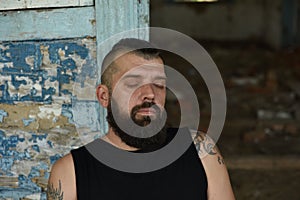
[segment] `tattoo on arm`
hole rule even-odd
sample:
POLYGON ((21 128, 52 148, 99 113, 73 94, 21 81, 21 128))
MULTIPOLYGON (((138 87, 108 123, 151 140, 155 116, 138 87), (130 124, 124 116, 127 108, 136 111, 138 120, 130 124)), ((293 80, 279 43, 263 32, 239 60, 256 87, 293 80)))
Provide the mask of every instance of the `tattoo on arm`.
POLYGON ((193 136, 193 140, 196 147, 197 151, 199 155, 204 154, 214 155, 218 153, 217 152, 214 147, 215 145, 213 141, 209 137, 204 135, 203 133, 198 132, 193 136))
POLYGON ((47 188, 47 200, 63 200, 63 191, 61 189, 61 180, 59 180, 59 186, 58 188, 54 188, 53 183, 50 184, 52 185, 48 185, 47 188))
POLYGON ((218 156, 218 162, 221 166, 221 164, 225 164, 224 161, 224 159, 220 156, 218 156))
POLYGON ((192 138, 199 156, 201 158, 207 155, 217 155, 217 161, 220 165, 225 163, 217 148, 214 141, 208 136, 198 131, 196 133, 192 133, 192 138))

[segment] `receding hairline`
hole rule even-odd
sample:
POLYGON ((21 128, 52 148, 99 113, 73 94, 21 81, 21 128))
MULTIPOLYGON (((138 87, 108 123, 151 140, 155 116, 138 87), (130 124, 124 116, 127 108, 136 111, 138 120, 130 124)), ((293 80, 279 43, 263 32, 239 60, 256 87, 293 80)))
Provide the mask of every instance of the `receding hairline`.
POLYGON ((111 87, 111 83, 113 74, 117 73, 120 68, 121 70, 122 66, 118 66, 115 61, 117 60, 124 55, 132 54, 142 58, 146 60, 159 59, 164 63, 160 50, 148 41, 142 40, 135 38, 124 38, 114 45, 104 58, 102 62, 101 69, 101 81, 99 81, 99 83, 105 85, 109 88, 111 87))
POLYGON ((163 59, 159 54, 159 52, 155 54, 145 54, 142 52, 135 50, 128 51, 122 50, 118 50, 120 51, 117 51, 112 54, 110 54, 109 58, 105 58, 107 59, 103 61, 102 66, 101 84, 106 85, 110 91, 111 89, 112 91, 112 83, 113 75, 117 73, 122 67, 117 64, 116 61, 123 56, 128 55, 133 55, 137 56, 146 60, 156 60, 156 59, 160 60, 163 65, 164 61, 163 59))
POLYGON ((154 54, 146 53, 141 52, 140 49, 131 49, 133 50, 127 49, 119 49, 114 52, 110 52, 104 59, 101 68, 102 72, 105 72, 106 69, 115 65, 116 65, 115 62, 117 60, 123 56, 128 55, 135 55, 144 59, 147 60, 160 59, 164 64, 164 60, 163 59, 158 52, 154 54))
POLYGON ((109 74, 112 79, 112 76, 120 70, 122 69, 122 65, 121 67, 120 64, 117 63, 118 60, 124 56, 131 55, 136 56, 145 60, 149 61, 154 60, 158 60, 163 64, 164 62, 162 58, 158 56, 145 58, 145 57, 141 55, 136 53, 134 51, 128 52, 124 54, 122 54, 116 57, 110 64, 111 65, 108 65, 107 69, 110 68, 111 68, 111 69, 110 73, 114 73, 113 74, 109 74))

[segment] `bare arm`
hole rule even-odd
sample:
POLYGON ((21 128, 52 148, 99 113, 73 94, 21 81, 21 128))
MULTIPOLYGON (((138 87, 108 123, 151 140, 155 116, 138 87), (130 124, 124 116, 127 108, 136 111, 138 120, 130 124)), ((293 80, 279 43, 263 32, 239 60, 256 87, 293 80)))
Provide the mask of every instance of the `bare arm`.
POLYGON ((229 177, 225 163, 223 158, 214 142, 210 137, 203 133, 199 132, 192 131, 192 137, 197 150, 199 156, 203 164, 206 174, 208 182, 208 200, 234 200, 235 198, 232 189, 229 177))
POLYGON ((47 192, 47 200, 75 200, 77 199, 76 194, 76 187, 75 174, 73 161, 72 156, 71 154, 67 154, 67 155, 57 161, 52 167, 50 176, 48 181, 47 192))

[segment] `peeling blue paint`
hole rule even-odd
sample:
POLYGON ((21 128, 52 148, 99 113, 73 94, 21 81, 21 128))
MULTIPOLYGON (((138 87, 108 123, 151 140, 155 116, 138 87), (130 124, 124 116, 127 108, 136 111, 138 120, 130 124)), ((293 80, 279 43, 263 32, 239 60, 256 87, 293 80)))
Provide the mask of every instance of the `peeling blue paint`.
MULTIPOLYGON (((35 43, 10 43, 9 46, 9 48, 5 50, 5 54, 11 56, 6 56, 6 62, 13 62, 14 64, 14 69, 18 71, 20 74, 23 70, 23 72, 30 72, 32 71, 30 65, 29 66, 26 62, 26 57, 28 57, 30 55, 35 55, 36 51, 38 50, 34 44, 35 43)), ((8 70, 9 70, 9 68, 5 68, 8 70)), ((0 61, 0 62, 4 62, 2 61, 0 61)))
MULTIPOLYGON (((44 163, 41 163, 37 166, 33 166, 28 176, 28 177, 22 174, 21 173, 18 177, 18 188, 14 188, 0 187, 0 198, 8 198, 19 199, 27 195, 29 195, 35 193, 39 193, 41 192, 41 188, 33 182, 32 182, 31 178, 38 177, 40 176, 40 170, 48 170, 48 165, 44 163)), ((24 157, 30 158, 29 153, 21 153, 13 151, 9 151, 13 153, 13 155, 11 156, 7 156, 1 157, 0 162, 0 171, 5 173, 0 173, 0 175, 8 176, 12 176, 14 175, 10 172, 12 165, 13 167, 14 160, 16 160, 20 158, 21 157, 26 158, 24 157), (15 155, 21 155, 19 154, 23 154, 23 156, 18 157, 15 155)), ((44 175, 47 176, 49 175, 44 175)))
POLYGON ((52 147, 53 149, 53 142, 48 140, 47 143, 51 149, 52 147))
POLYGON ((29 195, 34 193, 31 188, 14 188, 0 187, 0 197, 3 198, 7 198, 15 200, 18 200, 25 196, 29 195))
POLYGON ((26 85, 26 81, 25 80, 21 80, 21 81, 16 80, 16 76, 14 75, 11 76, 12 80, 12 85, 16 88, 14 89, 19 90, 20 85, 23 85, 21 84, 26 85))
POLYGON ((28 176, 21 174, 18 177, 18 187, 16 188, 0 187, 0 199, 3 198, 11 198, 16 199, 16 200, 28 195, 36 193, 41 193, 41 199, 46 199, 46 195, 37 184, 32 181, 32 178, 39 177, 41 176, 41 171, 44 171, 45 173, 44 177, 48 179, 49 178, 49 174, 47 171, 49 170, 49 166, 44 162, 40 162, 37 166, 33 166, 28 176))
POLYGON ((4 131, 0 130, 0 143, 6 135, 5 135, 4 131))
POLYGON ((29 124, 35 121, 35 119, 34 118, 24 119, 25 118, 22 119, 24 126, 26 126, 31 125, 29 124))
POLYGON ((28 176, 28 178, 39 177, 41 177, 40 172, 41 170, 45 171, 49 169, 48 165, 46 163, 42 162, 40 163, 36 166, 34 166, 32 167, 30 172, 28 176))
MULTIPOLYGON (((15 150, 19 142, 24 142, 25 139, 20 137, 19 135, 14 135, 6 136, 4 131, 0 130, 0 175, 5 176, 11 176, 15 175, 10 171, 16 160, 22 161, 23 160, 28 160, 32 158, 29 153, 28 148, 22 152, 15 150)), ((32 166, 31 170, 28 176, 19 173, 18 180, 18 187, 14 188, 0 187, 0 198, 8 198, 19 199, 25 196, 36 193, 41 193, 41 189, 36 183, 32 182, 31 178, 38 177, 41 175, 40 172, 42 169, 44 172, 48 171, 49 167, 46 163, 41 162, 36 166, 32 166)), ((47 137, 47 134, 35 135, 37 134, 32 134, 31 141, 36 142, 43 139, 47 137)), ((31 148, 39 152, 39 145, 32 145, 31 148)), ((45 177, 49 178, 49 174, 45 174, 45 177)))
POLYGON ((48 134, 47 133, 43 134, 35 134, 33 133, 31 138, 29 138, 29 141, 32 141, 36 143, 38 139, 39 140, 42 140, 47 138, 48 134))
POLYGON ((4 173, 5 171, 5 175, 12 175, 10 171, 11 167, 13 166, 14 158, 12 157, 5 156, 1 158, 0 161, 0 168, 4 173))
MULTIPOLYGON (((21 188, 25 188, 30 189, 32 193, 30 194, 34 193, 42 191, 41 190, 41 188, 39 187, 34 183, 32 181, 29 177, 26 176, 21 174, 18 178, 19 182, 19 187, 21 188)), ((33 173, 32 171, 29 173, 32 173, 31 179, 35 173, 35 169, 33 173)), ((34 176, 35 177, 37 176, 34 176)))
POLYGON ((68 118, 68 122, 72 124, 74 124, 73 115, 72 108, 72 104, 63 104, 62 106, 62 110, 61 114, 66 117, 68 118))
POLYGON ((43 192, 42 194, 41 192, 40 199, 41 200, 46 200, 47 198, 47 196, 45 192, 43 192))
POLYGON ((40 152, 39 146, 37 145, 32 145, 32 147, 31 145, 32 149, 38 152, 40 152))
POLYGON ((20 137, 16 135, 8 136, 10 137, 5 137, 5 134, 1 131, 3 136, 4 137, 0 138, 0 154, 4 156, 6 156, 9 149, 12 148, 16 147, 17 144, 20 140, 20 142, 24 141, 24 138, 18 138, 20 137))
POLYGON ((5 81, 3 85, 0 85, 0 89, 2 92, 2 99, 0 95, 0 103, 14 104, 13 103, 13 101, 17 99, 13 99, 15 98, 11 96, 10 95, 8 91, 8 81, 5 81))
MULTIPOLYGON (((32 33, 32 26, 25 26, 17 27, 16 23, 12 23, 16 18, 23 19, 23 16, 35 16, 30 20, 49 21, 55 23, 60 20, 48 20, 48 12, 22 12, 18 13, 13 11, 6 16, 2 16, 6 29, 4 29, 4 35, 7 39, 1 41, 16 41, 14 42, 2 42, 0 46, 0 103, 11 104, 16 104, 20 102, 32 102, 36 105, 55 104, 63 102, 61 115, 66 116, 70 123, 74 124, 72 103, 75 97, 69 84, 73 82, 80 83, 80 87, 84 87, 86 81, 90 79, 95 79, 98 74, 96 59, 94 53, 96 47, 96 43, 89 45, 81 44, 88 40, 83 35, 95 36, 95 27, 94 23, 90 23, 90 19, 95 19, 95 12, 97 19, 97 29, 100 28, 97 32, 97 43, 99 44, 109 36, 124 30, 143 26, 148 23, 136 19, 148 14, 147 9, 141 10, 136 8, 143 4, 143 8, 148 6, 147 0, 138 3, 134 0, 127 2, 122 2, 107 4, 108 7, 101 6, 101 1, 95 1, 95 6, 78 8, 73 12, 75 8, 63 10, 63 15, 60 10, 56 11, 51 15, 53 19, 64 19, 60 16, 71 16, 77 13, 83 13, 79 16, 85 16, 83 20, 79 20, 82 24, 79 33, 76 31, 70 34, 69 23, 59 23, 59 34, 55 29, 49 35, 49 27, 55 27, 44 24, 46 31, 36 26, 32 33), (102 24, 116 23, 114 11, 122 9, 121 16, 131 16, 128 18, 120 18, 119 25, 103 30, 102 24), (37 38, 44 38, 45 34, 52 37, 54 40, 34 40, 37 38), (80 70, 76 63, 81 63, 80 70), (103 15, 108 17, 103 20, 103 15), (59 97, 61 96, 67 97, 66 99, 59 97), (18 32, 9 31, 14 29, 18 32), (61 39, 68 37, 72 39, 61 39), (99 13, 94 11, 98 9, 99 13), (23 40, 34 39, 30 41, 23 40), (49 54, 49 61, 47 57, 49 54)), ((38 185, 33 182, 33 178, 43 176, 44 172, 44 178, 49 178, 48 167, 48 163, 41 163, 40 154, 36 153, 40 151, 44 154, 43 149, 45 144, 51 148, 56 147, 50 139, 47 134, 30 133, 26 132, 22 139, 23 131, 20 135, 14 134, 14 130, 6 133, 0 129, 0 163, 0 172, 5 176, 12 175, 11 171, 17 162, 15 161, 33 160, 37 154, 36 166, 25 166, 30 168, 29 174, 24 174, 17 172, 18 175, 19 187, 15 188, 0 187, 0 199, 7 198, 16 200, 21 199, 30 194, 40 194, 41 200, 46 199, 46 195, 38 185), (28 143, 28 147, 24 146, 28 143)), ((53 151, 48 158, 52 164, 62 157, 61 152, 63 150, 51 149, 53 151)), ((80 112, 85 115, 90 115, 89 109, 95 104, 91 103, 85 106, 78 107, 80 111, 81 108, 88 112, 80 112)), ((28 115, 23 120, 23 124, 27 126, 34 121, 28 115)), ((1 121, 6 122, 6 114, 0 113, 1 121)), ((108 127, 104 122, 100 127, 108 127)), ((68 17, 67 22, 75 20, 68 17)), ((101 118, 106 115, 101 113, 101 118)), ((97 51, 101 50, 97 45, 97 51)), ((93 124, 98 124, 93 120, 93 124)))
POLYGON ((44 175, 45 180, 46 179, 49 179, 50 175, 50 173, 46 171, 44 175))
POLYGON ((95 59, 87 59, 85 65, 83 65, 82 70, 80 74, 81 75, 77 75, 76 80, 76 82, 80 82, 81 83, 81 87, 84 87, 84 83, 85 83, 87 77, 91 78, 95 78, 96 79, 98 74, 97 70, 99 69, 95 66, 97 66, 96 61, 95 59))
POLYGON ((52 122, 55 123, 57 122, 57 117, 53 117, 52 122))
POLYGON ((5 116, 6 118, 8 115, 8 113, 3 110, 0 110, 0 123, 2 123, 5 116))
POLYGON ((83 59, 87 57, 88 55, 88 48, 87 50, 86 46, 79 46, 78 44, 74 43, 70 43, 66 42, 64 43, 54 42, 52 46, 51 44, 49 47, 49 57, 52 63, 59 64, 60 64, 59 52, 57 51, 62 50, 66 51, 65 52, 65 55, 66 57, 70 55, 77 54, 83 59))
POLYGON ((26 150, 25 148, 24 152, 14 152, 14 156, 15 160, 21 160, 30 159, 31 157, 27 148, 26 150))
POLYGON ((6 136, 4 132, 0 130, 0 171, 3 173, 0 173, 1 175, 5 175, 9 176, 13 174, 10 171, 12 166, 13 166, 15 160, 21 160, 30 159, 30 155, 26 149, 24 152, 19 152, 15 150, 15 148, 19 142, 23 142, 25 138, 21 138, 17 135, 12 135, 8 137, 6 136))
POLYGON ((53 100, 53 95, 68 95, 72 96, 72 92, 63 88, 63 84, 70 84, 71 81, 81 81, 82 86, 84 83, 81 79, 77 80, 78 75, 76 71, 77 69, 76 63, 74 59, 69 56, 77 54, 81 59, 85 59, 87 63, 82 66, 84 76, 96 77, 94 76, 98 73, 93 73, 96 69, 95 61, 89 54, 89 49, 84 44, 80 44, 69 40, 61 40, 63 41, 21 42, 9 42, 2 44, 5 48, 0 48, 0 63, 4 64, 2 68, 0 68, 0 76, 7 76, 11 78, 11 86, 9 86, 7 81, 1 84, 0 85, 0 90, 2 94, 0 97, 0 103, 12 104, 21 101, 41 102, 49 105, 53 100), (42 47, 48 47, 49 57, 51 64, 57 64, 56 68, 57 72, 55 76, 50 74, 48 69, 42 68, 42 62, 43 58, 42 47), (21 96, 18 94, 11 94, 11 91, 18 91, 22 85, 26 86, 29 84, 39 84, 41 88, 41 93, 38 93, 34 85, 28 93, 21 96), (58 88, 49 87, 45 84, 46 80, 53 82, 58 82, 58 88), (60 51, 63 50, 65 58, 61 58, 60 51), (28 58, 30 58, 30 63, 27 62, 28 58), (30 79, 30 83, 26 81, 30 79))
POLYGON ((56 161, 62 157, 61 155, 57 154, 53 155, 55 156, 50 156, 50 163, 51 165, 55 163, 56 161))

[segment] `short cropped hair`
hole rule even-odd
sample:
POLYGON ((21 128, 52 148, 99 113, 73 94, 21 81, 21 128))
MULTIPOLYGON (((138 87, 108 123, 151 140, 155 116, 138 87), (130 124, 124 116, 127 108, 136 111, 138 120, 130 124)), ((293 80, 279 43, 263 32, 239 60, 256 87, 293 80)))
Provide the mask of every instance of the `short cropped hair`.
POLYGON ((114 60, 120 56, 128 53, 132 53, 145 59, 148 60, 159 58, 163 60, 160 54, 160 51, 153 45, 149 42, 142 40, 134 38, 125 38, 127 39, 122 39, 112 47, 111 51, 104 57, 102 64, 101 84, 106 85, 111 93, 112 91, 112 87, 111 83, 112 79, 112 75, 117 72, 118 68, 119 67, 115 65, 114 60))

